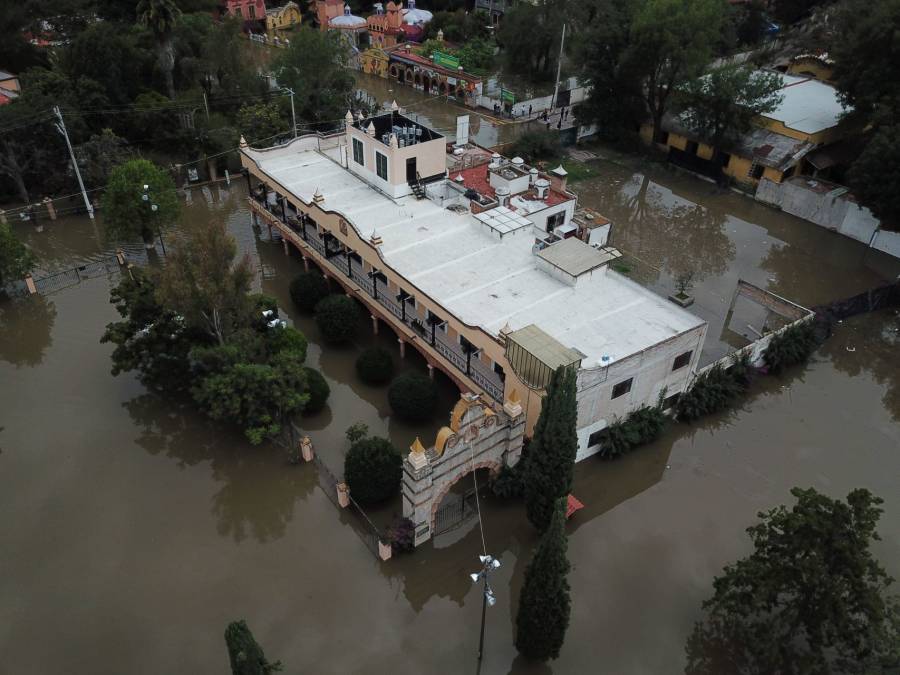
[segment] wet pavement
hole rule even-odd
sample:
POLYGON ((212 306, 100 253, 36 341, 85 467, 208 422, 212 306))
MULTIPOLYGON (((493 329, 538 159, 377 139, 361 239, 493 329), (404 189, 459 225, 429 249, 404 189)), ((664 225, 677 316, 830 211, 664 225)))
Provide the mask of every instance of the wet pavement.
MULTIPOLYGON (((288 672, 658 673, 680 671, 685 640, 720 567, 750 549, 744 531, 758 511, 787 501, 793 485, 811 486, 841 498, 854 487, 866 487, 886 499, 876 552, 894 577, 900 573, 900 316, 890 311, 846 320, 808 366, 778 378, 761 378, 741 407, 693 426, 675 425, 658 441, 615 463, 588 460, 577 465, 574 493, 586 506, 569 525, 573 616, 560 660, 531 670, 517 658, 511 641, 518 593, 535 538, 518 503, 483 501, 486 545, 504 564, 492 579, 499 603, 488 612, 486 654, 479 672, 476 657, 481 595, 466 575, 476 568, 482 542, 473 521, 405 557, 377 562, 320 488, 313 465, 288 466, 279 447, 249 447, 241 436, 149 395, 132 375, 110 376, 110 346, 98 344, 104 325, 118 318, 108 302, 109 282, 101 277, 49 296, 0 304, 0 542, 0 651, 10 672, 162 673, 228 671, 223 632, 228 621, 244 617, 271 659, 282 659, 288 672)), ((662 271, 650 282, 664 287, 684 256, 705 273, 697 289, 698 305, 716 307, 739 275, 807 305, 854 293, 884 278, 879 263, 847 240, 753 205, 661 174, 646 186, 643 214, 626 227, 627 199, 645 184, 612 167, 605 179, 620 188, 582 185, 578 191, 617 224, 614 243, 639 251, 662 271), (681 219, 664 216, 657 203, 673 205, 688 195, 717 212, 718 230, 688 208, 681 219), (702 252, 677 242, 685 236, 702 252)), ((195 198, 184 219, 223 218, 262 271, 260 282, 310 339, 309 364, 322 369, 332 387, 330 406, 318 416, 301 421, 330 467, 340 468, 346 426, 362 420, 403 448, 418 434, 427 442, 446 417, 412 428, 390 419, 384 389, 362 386, 352 374, 356 351, 375 338, 365 334, 348 350, 321 349, 310 318, 296 316, 287 299, 287 284, 302 265, 248 226, 248 215, 238 187, 222 202, 195 198)), ((41 256, 60 266, 94 258, 110 250, 90 222, 66 218, 40 232, 16 226, 41 256)), ((442 411, 446 414, 456 394, 442 381, 442 411)), ((378 340, 398 353, 384 330, 378 340)))

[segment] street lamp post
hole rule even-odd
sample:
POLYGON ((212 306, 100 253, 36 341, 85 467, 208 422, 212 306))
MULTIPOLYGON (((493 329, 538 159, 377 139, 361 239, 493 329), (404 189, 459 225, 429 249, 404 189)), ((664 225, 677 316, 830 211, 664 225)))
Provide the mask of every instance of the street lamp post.
POLYGON ((490 555, 482 555, 478 558, 482 564, 482 569, 478 572, 469 574, 474 584, 482 580, 483 588, 483 600, 479 643, 478 652, 478 660, 482 660, 485 629, 486 612, 487 606, 494 606, 496 603, 496 597, 493 592, 489 582, 489 573, 494 570, 498 569, 501 565, 500 561, 494 558, 490 555))
MULTIPOLYGON (((167 257, 167 254, 159 222, 157 220, 157 231, 164 257, 167 257)), ((144 184, 143 189, 142 200, 145 202, 150 202, 149 188, 149 184, 144 184)), ((158 212, 158 205, 154 203, 150 203, 150 208, 153 213, 158 212)))

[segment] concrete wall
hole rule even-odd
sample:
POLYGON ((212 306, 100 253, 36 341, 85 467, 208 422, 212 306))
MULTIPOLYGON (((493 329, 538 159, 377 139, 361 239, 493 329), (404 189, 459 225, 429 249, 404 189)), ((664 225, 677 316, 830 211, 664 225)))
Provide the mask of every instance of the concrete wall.
POLYGON ((446 169, 445 140, 441 138, 400 148, 392 148, 383 144, 380 138, 373 138, 363 131, 350 125, 347 129, 347 167, 366 181, 396 198, 409 194, 410 190, 406 180, 406 160, 415 156, 418 173, 424 178, 443 173, 446 169), (375 155, 376 151, 387 157, 388 180, 386 181, 377 176, 375 155), (353 160, 352 138, 362 140, 364 147, 364 165, 360 165, 353 160))
POLYGON ((757 188, 756 199, 779 208, 786 212, 808 221, 835 231, 864 243, 896 255, 900 254, 900 249, 894 244, 889 232, 879 232, 880 224, 868 208, 861 206, 845 196, 834 196, 809 189, 805 183, 805 179, 797 179, 778 184, 768 180, 762 180, 757 188), (877 247, 872 237, 877 234, 876 239, 883 242, 877 247), (888 235, 882 238, 882 234, 888 235))
POLYGON ((877 232, 872 247, 894 256, 900 258, 900 232, 896 232, 881 230, 877 232))

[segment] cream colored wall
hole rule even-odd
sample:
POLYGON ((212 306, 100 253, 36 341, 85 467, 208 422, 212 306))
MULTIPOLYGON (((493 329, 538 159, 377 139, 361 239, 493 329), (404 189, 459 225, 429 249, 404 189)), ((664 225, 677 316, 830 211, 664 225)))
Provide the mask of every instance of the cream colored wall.
MULTIPOLYGON (((375 154, 376 150, 388 158, 388 183, 393 186, 406 186, 406 159, 416 156, 418 173, 424 178, 443 173, 446 169, 446 156, 445 141, 441 138, 401 148, 392 148, 383 144, 380 139, 371 137, 362 130, 352 126, 347 131, 349 137, 362 140, 364 145, 365 171, 375 177, 376 173, 375 154)), ((357 165, 353 167, 352 141, 348 140, 348 161, 355 172, 359 173, 357 165)))

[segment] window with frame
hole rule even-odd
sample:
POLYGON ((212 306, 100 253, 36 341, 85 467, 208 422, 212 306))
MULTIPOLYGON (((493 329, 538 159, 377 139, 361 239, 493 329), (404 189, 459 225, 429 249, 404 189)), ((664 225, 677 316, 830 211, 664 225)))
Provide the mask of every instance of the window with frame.
POLYGON ((362 141, 356 138, 352 138, 353 152, 353 158, 356 163, 362 166, 366 165, 365 164, 364 159, 364 146, 362 141))
POLYGON ((554 229, 563 225, 565 221, 565 212, 564 210, 552 215, 547 218, 547 231, 551 233, 554 229))
POLYGON ((677 404, 679 399, 680 399, 681 393, 677 393, 672 395, 665 398, 662 406, 663 410, 668 410, 672 408, 677 404))
POLYGON ((754 160, 748 173, 748 177, 755 179, 760 179, 763 175, 765 167, 761 164, 754 160))
POLYGON ((677 356, 674 360, 672 370, 674 371, 687 366, 690 362, 692 355, 692 349, 677 356))
POLYGON ((388 163, 386 155, 376 151, 375 153, 376 167, 376 173, 379 178, 386 181, 388 180, 388 170, 387 165, 388 163))
POLYGON ((632 387, 633 382, 633 378, 630 378, 617 384, 613 387, 612 392, 611 398, 615 399, 624 395, 630 392, 632 387))

